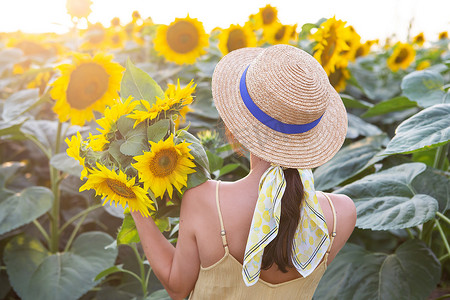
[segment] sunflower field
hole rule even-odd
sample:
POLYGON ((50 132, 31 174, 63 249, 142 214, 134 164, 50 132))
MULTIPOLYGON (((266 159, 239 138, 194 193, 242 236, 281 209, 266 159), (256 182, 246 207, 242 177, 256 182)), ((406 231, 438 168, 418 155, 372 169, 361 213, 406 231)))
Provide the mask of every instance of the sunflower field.
POLYGON ((201 21, 192 16, 176 18, 169 24, 155 24, 149 16, 143 17, 136 10, 128 24, 115 17, 109 26, 89 23, 86 29, 79 29, 78 23, 90 14, 91 1, 67 0, 67 9, 73 19, 73 29, 65 34, 0 33, 0 299, 170 299, 157 279, 144 255, 129 210, 136 210, 154 219, 160 229, 171 242, 176 243, 180 202, 183 191, 208 179, 237 180, 249 173, 249 158, 229 143, 211 96, 211 77, 215 66, 224 55, 239 48, 289 44, 307 51, 321 63, 348 110, 348 130, 344 146, 332 160, 314 170, 316 189, 328 192, 347 194, 356 203, 358 217, 355 230, 347 244, 330 265, 313 299, 450 299, 450 186, 449 151, 450 129, 450 53, 448 31, 429 39, 422 34, 399 41, 364 40, 352 25, 336 17, 319 19, 316 23, 284 24, 277 17, 277 8, 270 5, 259 8, 242 23, 206 32, 201 21))

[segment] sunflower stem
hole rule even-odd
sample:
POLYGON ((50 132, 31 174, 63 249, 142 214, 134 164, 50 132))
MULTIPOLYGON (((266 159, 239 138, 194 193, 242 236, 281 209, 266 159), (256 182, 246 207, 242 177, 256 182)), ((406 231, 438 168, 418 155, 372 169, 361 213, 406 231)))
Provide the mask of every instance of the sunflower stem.
POLYGON ((39 231, 42 234, 46 241, 47 245, 51 244, 50 243, 50 238, 48 234, 44 228, 42 226, 37 219, 33 221, 33 223, 39 231))
POLYGON ((64 252, 67 252, 69 249, 76 235, 84 221, 87 216, 87 214, 84 214, 79 221, 72 232, 70 237, 65 247, 64 252))
POLYGON ((137 258, 140 269, 140 279, 139 279, 141 283, 143 295, 143 297, 146 297, 147 293, 147 284, 145 281, 146 277, 144 264, 140 254, 137 248, 136 244, 131 244, 131 246, 137 258))
POLYGON ((447 157, 447 153, 449 148, 450 143, 448 143, 439 147, 438 147, 436 152, 435 159, 433 167, 440 170, 443 170, 445 163, 445 158, 447 157))
POLYGON ((446 249, 448 254, 450 254, 450 246, 448 242, 444 232, 438 220, 436 219, 434 219, 436 226, 438 229, 441 236, 446 249))
MULTIPOLYGON (((51 212, 52 218, 51 217, 50 251, 55 254, 59 248, 59 231, 60 215, 59 217, 60 209, 60 193, 59 186, 60 172, 49 163, 51 186, 54 197, 54 200, 51 212)), ((55 148, 53 153, 55 154, 59 152, 61 141, 62 122, 59 122, 57 130, 55 148)))
POLYGON ((59 230, 59 234, 60 234, 69 226, 76 220, 81 217, 102 206, 101 204, 97 204, 97 205, 92 206, 80 212, 72 217, 67 221, 64 224, 59 230))

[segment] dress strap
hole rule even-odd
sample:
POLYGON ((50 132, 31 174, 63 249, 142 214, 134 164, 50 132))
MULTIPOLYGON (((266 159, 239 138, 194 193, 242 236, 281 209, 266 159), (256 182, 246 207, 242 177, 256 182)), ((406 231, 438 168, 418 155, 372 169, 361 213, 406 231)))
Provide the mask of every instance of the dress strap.
POLYGON ((333 216, 333 225, 332 232, 330 238, 330 244, 328 248, 327 253, 329 253, 331 249, 332 244, 335 236, 336 236, 336 220, 337 218, 335 208, 333 203, 329 197, 328 195, 327 195, 323 192, 321 192, 327 199, 329 203, 332 210, 333 216))
POLYGON ((225 249, 226 253, 228 253, 228 246, 226 236, 226 232, 224 227, 223 220, 220 207, 219 200, 219 190, 220 180, 218 180, 216 186, 216 201, 218 212, 220 223, 221 229, 220 234, 222 238, 222 242, 225 249))

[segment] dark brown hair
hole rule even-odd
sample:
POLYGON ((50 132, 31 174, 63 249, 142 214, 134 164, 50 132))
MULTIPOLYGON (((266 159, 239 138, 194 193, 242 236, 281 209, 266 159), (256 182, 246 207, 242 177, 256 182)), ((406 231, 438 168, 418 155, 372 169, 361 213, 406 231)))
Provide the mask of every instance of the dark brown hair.
POLYGON ((261 267, 264 271, 268 269, 275 263, 282 272, 286 273, 288 268, 294 267, 292 260, 293 241, 300 217, 300 205, 304 196, 304 192, 302 183, 297 169, 289 169, 291 168, 283 170, 286 181, 286 188, 281 201, 281 215, 279 229, 277 236, 265 247, 261 267))
MULTIPOLYGON (((261 267, 264 271, 268 269, 275 263, 282 272, 286 273, 288 268, 294 267, 292 260, 293 239, 300 219, 300 205, 304 197, 303 185, 297 169, 288 168, 283 170, 286 181, 286 188, 281 201, 281 213, 279 229, 277 236, 265 247, 261 267)), ((246 150, 237 140, 224 124, 223 124, 226 138, 236 153, 243 156, 246 150)))

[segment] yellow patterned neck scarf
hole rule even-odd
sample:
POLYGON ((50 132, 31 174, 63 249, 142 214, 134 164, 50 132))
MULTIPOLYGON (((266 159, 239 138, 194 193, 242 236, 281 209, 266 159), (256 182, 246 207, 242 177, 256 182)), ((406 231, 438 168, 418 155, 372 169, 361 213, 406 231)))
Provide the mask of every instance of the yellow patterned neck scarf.
MULTIPOLYGON (((245 250, 242 273, 244 281, 248 287, 258 282, 264 249, 277 235, 281 216, 281 200, 286 187, 286 183, 283 171, 280 166, 271 166, 266 171, 261 178, 259 186, 259 194, 255 209, 245 250)), ((292 253, 292 261, 295 267, 300 274, 305 277, 312 273, 319 264, 326 252, 330 243, 327 226, 323 213, 318 201, 314 187, 314 182, 311 170, 307 169, 298 169, 299 174, 304 188, 304 198, 301 204, 300 220, 294 237, 292 253)))

